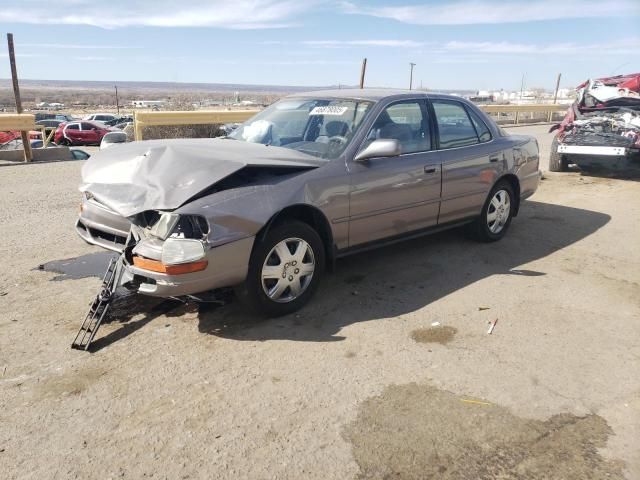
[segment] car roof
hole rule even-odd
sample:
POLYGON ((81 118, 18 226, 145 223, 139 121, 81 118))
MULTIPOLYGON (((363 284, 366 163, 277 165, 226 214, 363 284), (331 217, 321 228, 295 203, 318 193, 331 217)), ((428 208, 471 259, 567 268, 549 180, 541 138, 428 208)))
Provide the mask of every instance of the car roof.
POLYGON ((376 102, 388 98, 400 98, 404 97, 417 98, 446 99, 461 101, 465 101, 465 99, 459 96, 413 90, 377 88, 366 88, 362 89, 354 88, 349 88, 345 89, 334 89, 311 91, 289 95, 285 98, 326 98, 367 100, 376 102))

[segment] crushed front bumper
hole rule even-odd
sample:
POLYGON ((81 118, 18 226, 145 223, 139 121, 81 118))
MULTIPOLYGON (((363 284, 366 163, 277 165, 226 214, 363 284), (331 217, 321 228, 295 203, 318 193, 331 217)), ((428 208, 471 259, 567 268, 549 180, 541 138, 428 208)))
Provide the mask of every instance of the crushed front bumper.
POLYGON ((207 268, 198 272, 176 275, 172 275, 146 270, 129 264, 125 267, 127 272, 126 280, 137 286, 137 293, 160 297, 175 297, 196 294, 224 287, 231 287, 242 283, 247 275, 249 262, 255 237, 251 236, 229 243, 209 249, 205 257, 208 263, 207 268))
POLYGON ((558 153, 569 154, 587 155, 610 156, 626 156, 630 150, 624 147, 606 146, 569 145, 561 144, 558 147, 558 153))
POLYGON ((125 218, 112 211, 94 200, 88 200, 83 197, 80 214, 76 224, 76 231, 80 237, 88 243, 99 246, 112 251, 118 252, 122 252, 130 229, 130 222, 125 218))

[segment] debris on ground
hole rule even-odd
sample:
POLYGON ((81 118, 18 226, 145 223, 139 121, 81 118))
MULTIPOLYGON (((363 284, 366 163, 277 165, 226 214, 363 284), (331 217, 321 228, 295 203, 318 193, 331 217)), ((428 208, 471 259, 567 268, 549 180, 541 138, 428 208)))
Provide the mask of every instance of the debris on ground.
POLYGON ((483 306, 479 306, 478 309, 480 311, 489 310, 490 308, 491 307, 483 306))
POLYGON ((468 399, 460 399, 461 402, 473 404, 484 405, 490 406, 494 404, 491 403, 478 400, 468 399))
POLYGON ((490 325, 488 329, 487 334, 492 334, 493 331, 498 321, 498 319, 496 319, 491 322, 489 322, 489 326, 490 325))
POLYGON ((440 322, 434 321, 436 322, 432 322, 431 325, 432 327, 436 327, 441 325, 440 322))

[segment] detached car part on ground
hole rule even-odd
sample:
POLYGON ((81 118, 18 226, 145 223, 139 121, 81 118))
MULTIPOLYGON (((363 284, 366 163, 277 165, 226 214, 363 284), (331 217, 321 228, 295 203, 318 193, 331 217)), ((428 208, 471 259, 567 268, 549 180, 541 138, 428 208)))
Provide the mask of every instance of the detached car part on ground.
POLYGON ((245 301, 261 314, 280 315, 299 309, 312 296, 324 272, 339 257, 371 247, 464 224, 482 241, 496 241, 505 234, 523 199, 533 194, 539 184, 539 157, 537 141, 531 137, 508 135, 471 103, 456 97, 387 90, 335 90, 286 97, 249 120, 227 137, 214 139, 148 141, 127 143, 95 154, 83 167, 83 204, 76 231, 87 241, 123 253, 124 271, 119 284, 143 294, 164 297, 196 296, 224 287, 234 287, 245 301))
POLYGON ((597 168, 620 169, 631 167, 640 167, 640 73, 586 81, 577 88, 578 96, 575 103, 571 106, 562 122, 553 126, 549 132, 558 131, 552 143, 549 167, 551 171, 565 171, 571 162, 583 168, 597 168))

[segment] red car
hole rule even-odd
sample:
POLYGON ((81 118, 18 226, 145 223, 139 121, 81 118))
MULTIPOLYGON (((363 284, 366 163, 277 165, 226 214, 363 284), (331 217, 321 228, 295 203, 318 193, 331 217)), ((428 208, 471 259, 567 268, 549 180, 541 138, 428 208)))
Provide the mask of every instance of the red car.
POLYGON ((111 130, 107 127, 96 122, 88 121, 75 121, 60 124, 56 130, 54 137, 54 142, 59 145, 99 145, 103 137, 111 130))
MULTIPOLYGON (((11 141, 17 139, 21 138, 21 131, 2 131, 0 134, 0 145, 11 141)), ((42 136, 41 132, 37 131, 29 131, 29 138, 32 140, 39 140, 42 136)))

